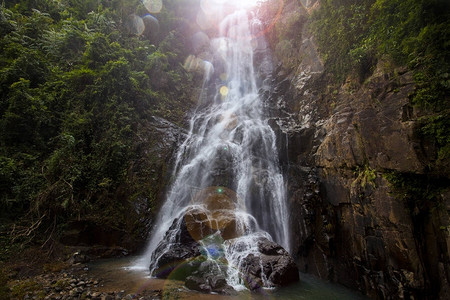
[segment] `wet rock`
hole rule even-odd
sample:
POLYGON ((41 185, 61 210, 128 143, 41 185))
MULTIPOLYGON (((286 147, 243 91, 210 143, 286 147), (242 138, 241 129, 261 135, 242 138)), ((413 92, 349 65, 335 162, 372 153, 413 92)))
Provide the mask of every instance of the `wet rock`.
POLYGON ((185 282, 185 286, 190 289, 208 293, 211 292, 230 295, 235 294, 235 290, 227 283, 226 278, 227 266, 219 261, 213 261, 209 260, 201 263, 197 271, 193 272, 192 275, 187 277, 185 282))
POLYGON ((247 228, 245 223, 236 216, 236 209, 237 197, 236 193, 232 190, 222 186, 213 186, 200 190, 194 197, 194 202, 203 203, 205 207, 201 208, 190 209, 185 213, 186 222, 189 232, 194 239, 199 240, 211 235, 219 231, 223 239, 226 240, 238 237, 244 234, 247 228))
POLYGON ((167 278, 176 268, 178 272, 176 274, 177 279, 183 280, 193 272, 196 266, 195 262, 193 259, 201 255, 198 242, 193 239, 186 224, 185 218, 175 219, 172 225, 167 232, 165 237, 154 252, 152 259, 153 263, 149 268, 154 270, 152 275, 161 278, 167 278), (176 239, 178 242, 172 244, 169 238, 172 235, 176 235, 176 239))
POLYGON ((245 278, 247 287, 251 290, 255 290, 265 286, 279 287, 288 285, 299 281, 299 271, 293 259, 288 252, 279 245, 264 238, 260 238, 258 242, 258 249, 260 253, 250 254, 243 259, 240 270, 245 278))
MULTIPOLYGON (((153 255, 152 261, 155 262, 149 267, 154 270, 153 275, 159 278, 166 278, 177 268, 177 278, 183 280, 193 272, 198 265, 198 259, 202 254, 207 257, 207 253, 201 253, 201 249, 200 240, 208 239, 216 234, 220 235, 221 242, 216 242, 217 246, 225 239, 233 238, 242 234, 245 227, 236 220, 236 216, 229 210, 223 208, 232 208, 230 202, 223 198, 214 197, 214 201, 207 202, 208 208, 217 210, 211 214, 209 209, 196 208, 192 208, 187 211, 182 218, 176 219, 166 234, 166 238, 161 241, 153 255), (215 212, 220 210, 220 214, 215 212)), ((222 188, 221 194, 225 194, 226 188, 222 188)), ((208 197, 211 197, 208 190, 208 197)))
POLYGON ((82 263, 86 263, 90 261, 90 258, 86 255, 82 253, 78 252, 75 252, 71 257, 69 260, 69 263, 73 264, 82 263))
MULTIPOLYGON (((192 238, 196 241, 203 239, 203 238, 212 234, 218 230, 213 228, 212 227, 207 212, 204 210, 195 208, 188 210, 184 216, 184 223, 186 227, 187 232, 184 232, 187 234, 186 238, 192 238)), ((185 237, 181 236, 179 237, 182 239, 185 237)))
POLYGON ((160 278, 168 278, 181 280, 185 280, 186 287, 190 289, 206 293, 212 292, 231 295, 235 292, 233 288, 227 284, 226 280, 227 272, 227 262, 224 256, 223 239, 217 230, 206 224, 205 218, 202 211, 193 209, 187 212, 183 218, 175 220, 166 234, 166 237, 175 236, 175 242, 170 243, 169 238, 165 238, 156 249, 152 257, 156 258, 154 265, 149 266, 151 269, 155 268, 153 275, 160 278), (213 232, 208 237, 200 236, 200 233, 204 234, 206 232, 213 232), (201 242, 195 239, 202 237, 201 242), (208 257, 214 259, 207 260, 208 257))
POLYGON ((195 290, 202 292, 208 293, 212 291, 210 285, 206 282, 205 282, 204 278, 196 276, 189 276, 186 278, 185 285, 188 289, 195 290))

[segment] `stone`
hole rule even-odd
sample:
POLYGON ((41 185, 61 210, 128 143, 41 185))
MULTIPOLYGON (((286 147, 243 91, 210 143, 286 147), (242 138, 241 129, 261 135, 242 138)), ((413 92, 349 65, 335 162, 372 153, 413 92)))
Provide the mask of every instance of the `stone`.
POLYGON ((74 264, 82 263, 86 263, 90 261, 90 258, 86 255, 82 253, 78 252, 74 252, 69 260, 69 263, 74 264))
POLYGON ((206 284, 204 278, 196 276, 188 276, 185 281, 185 286, 189 289, 208 293, 212 291, 211 287, 207 282, 206 284))
MULTIPOLYGON (((164 238, 157 247, 153 255, 152 261, 155 262, 149 267, 154 270, 152 275, 161 278, 167 278, 177 268, 176 279, 183 280, 192 273, 196 266, 194 259, 195 258, 201 255, 198 242, 194 240, 190 233, 186 224, 186 218, 181 219, 175 219, 172 225, 166 233, 166 237, 175 234, 176 236, 177 243, 171 243, 169 238, 164 238), (159 259, 153 259, 157 257, 159 259)), ((193 220, 197 220, 194 217, 193 220)))
POLYGON ((202 262, 197 271, 194 271, 192 275, 187 277, 185 282, 185 286, 190 289, 208 293, 213 292, 220 294, 224 294, 231 295, 235 293, 235 290, 227 283, 226 278, 227 266, 216 261, 209 260, 202 262))
MULTIPOLYGON (((151 259, 155 262, 149 267, 154 270, 153 275, 159 278, 166 278, 177 268, 177 279, 183 280, 193 272, 197 263, 196 258, 202 255, 209 255, 206 253, 201 253, 199 241, 220 234, 220 240, 229 239, 242 235, 246 227, 242 224, 239 224, 234 213, 230 210, 234 207, 227 194, 227 188, 221 188, 220 197, 214 197, 215 202, 211 200, 211 191, 203 191, 196 197, 209 197, 208 207, 212 209, 217 209, 221 213, 211 212, 207 209, 197 208, 199 207, 189 209, 182 218, 174 220, 172 225, 166 234, 166 238, 162 240, 154 252, 153 257, 158 259, 151 259), (169 240, 168 236, 175 236, 174 240, 169 240)), ((216 249, 219 253, 222 249, 216 249)))
POLYGON ((243 258, 240 270, 243 274, 247 287, 251 290, 256 290, 263 287, 277 287, 286 286, 299 281, 299 272, 295 262, 288 252, 279 245, 270 241, 266 238, 260 238, 258 241, 258 247, 259 253, 252 253, 243 258))

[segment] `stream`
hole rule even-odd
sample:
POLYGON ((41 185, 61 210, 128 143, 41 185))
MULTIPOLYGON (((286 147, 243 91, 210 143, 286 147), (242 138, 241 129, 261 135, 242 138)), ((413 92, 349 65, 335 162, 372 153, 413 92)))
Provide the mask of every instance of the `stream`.
POLYGON ((229 296, 214 294, 205 294, 189 290, 185 287, 182 281, 159 279, 150 277, 149 271, 132 269, 128 267, 137 257, 126 257, 119 259, 107 259, 95 261, 89 265, 89 273, 94 277, 99 279, 102 284, 98 289, 102 292, 124 290, 126 294, 152 294, 152 291, 156 291, 166 299, 218 300, 225 299, 250 299, 261 300, 266 299, 289 300, 305 299, 312 300, 331 300, 358 299, 362 300, 368 298, 356 292, 339 285, 318 279, 311 275, 302 273, 300 275, 300 283, 294 284, 290 286, 278 289, 265 289, 258 293, 252 293, 247 290, 240 291, 237 296, 229 296))

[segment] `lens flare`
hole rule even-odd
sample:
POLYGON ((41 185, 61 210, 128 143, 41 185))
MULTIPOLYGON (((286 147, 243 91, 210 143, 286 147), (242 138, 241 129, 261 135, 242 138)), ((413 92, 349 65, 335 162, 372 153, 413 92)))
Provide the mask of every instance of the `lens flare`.
POLYGON ((222 97, 226 97, 228 95, 229 91, 228 87, 226 86, 221 86, 219 92, 220 93, 222 97))
POLYGON ((142 18, 134 14, 133 14, 129 16, 129 24, 128 22, 129 29, 131 32, 137 35, 141 35, 144 31, 145 30, 145 26, 144 22, 142 18))
POLYGON ((155 17, 149 14, 143 16, 142 19, 145 26, 145 29, 143 33, 147 38, 151 39, 155 39, 158 35, 160 27, 159 22, 155 17))
POLYGON ((163 5, 162 0, 143 0, 143 3, 147 10, 151 13, 159 13, 161 10, 163 5))

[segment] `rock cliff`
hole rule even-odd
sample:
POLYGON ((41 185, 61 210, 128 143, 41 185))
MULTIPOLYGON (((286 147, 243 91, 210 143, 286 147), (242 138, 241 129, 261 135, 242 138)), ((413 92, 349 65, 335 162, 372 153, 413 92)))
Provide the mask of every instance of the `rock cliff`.
MULTIPOLYGON (((274 59, 273 88, 265 97, 272 114, 272 124, 278 135, 281 159, 287 180, 295 248, 301 271, 314 274, 359 290, 375 299, 444 299, 450 292, 449 252, 450 248, 449 225, 450 194, 445 191, 449 184, 448 170, 435 167, 436 150, 431 142, 418 133, 417 127, 424 112, 410 104, 408 96, 416 88, 411 73, 406 67, 386 72, 382 60, 368 79, 361 83, 350 78, 342 85, 331 84, 307 26, 309 14, 319 3, 314 1, 285 1, 275 26, 267 35, 274 59)), ((265 11, 267 20, 277 16, 270 9, 265 11)))

